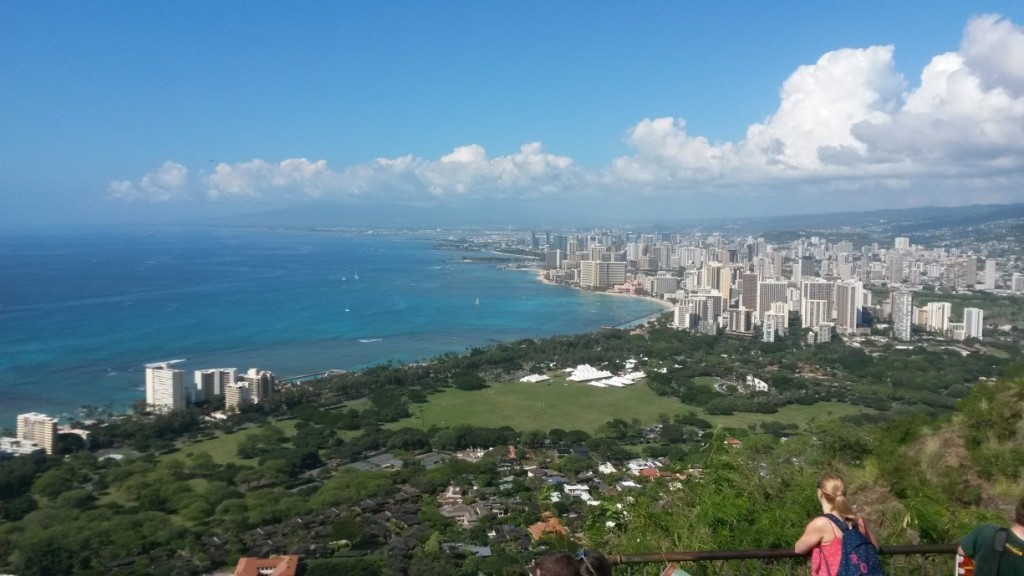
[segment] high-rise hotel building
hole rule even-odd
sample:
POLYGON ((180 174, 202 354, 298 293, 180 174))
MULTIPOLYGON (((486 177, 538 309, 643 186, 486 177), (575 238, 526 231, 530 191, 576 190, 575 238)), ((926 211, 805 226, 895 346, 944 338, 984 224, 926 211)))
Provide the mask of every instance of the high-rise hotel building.
POLYGON ((236 381, 236 368, 220 368, 216 369, 211 369, 197 370, 194 372, 195 400, 198 401, 208 400, 214 397, 223 395, 226 387, 236 381))
POLYGON ((251 368, 242 375, 237 382, 226 385, 224 389, 225 401, 225 409, 236 409, 247 403, 259 403, 273 397, 276 378, 272 372, 255 368, 251 368))
POLYGON ((890 295, 893 325, 892 333, 895 340, 907 341, 911 340, 913 313, 913 303, 912 292, 900 290, 902 291, 893 291, 890 295))
POLYGON ((836 299, 837 303, 836 326, 838 332, 846 334, 854 333, 861 319, 862 303, 862 283, 858 281, 845 281, 836 284, 836 299))
POLYGON ((57 432, 58 420, 36 412, 17 415, 16 427, 17 439, 36 443, 43 447, 47 454, 54 454, 57 432))
POLYGON ((801 303, 800 307, 802 328, 816 328, 820 323, 829 322, 833 319, 835 284, 820 278, 812 278, 801 281, 801 303))
POLYGON ((763 322, 765 315, 773 311, 773 304, 780 303, 788 305, 788 283, 783 280, 767 280, 758 283, 757 310, 756 318, 757 323, 763 322))
POLYGON ((981 339, 983 336, 983 322, 984 314, 982 309, 976 308, 964 308, 964 330, 966 338, 972 338, 981 339))
POLYGON ((145 388, 147 409, 157 412, 168 412, 185 408, 186 400, 183 371, 174 367, 175 361, 145 364, 145 388))
POLYGON ((585 260, 580 262, 580 283, 581 287, 589 288, 608 287, 624 283, 626 266, 626 262, 606 262, 591 260, 585 260))

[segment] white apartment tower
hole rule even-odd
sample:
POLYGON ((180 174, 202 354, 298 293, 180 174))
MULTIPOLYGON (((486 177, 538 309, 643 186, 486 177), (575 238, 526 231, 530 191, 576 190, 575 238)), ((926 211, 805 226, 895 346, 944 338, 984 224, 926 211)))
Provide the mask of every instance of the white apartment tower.
POLYGON ((952 305, 948 302, 934 302, 926 304, 927 318, 927 326, 930 331, 945 333, 949 328, 949 322, 952 311, 952 305))
POLYGON ((985 278, 984 289, 995 289, 995 283, 997 275, 996 266, 996 260, 992 258, 987 258, 985 261, 985 278))
POLYGON ((603 262, 591 260, 587 261, 580 261, 580 287, 593 288, 615 286, 613 285, 625 283, 625 276, 626 262, 603 262))
POLYGON ((776 334, 775 321, 775 317, 768 313, 763 320, 762 329, 762 342, 774 342, 776 334))
POLYGON ((831 317, 829 310, 829 306, 827 300, 802 300, 801 305, 801 326, 804 328, 815 328, 821 324, 828 322, 831 317))
POLYGON ((1024 293, 1024 274, 1018 273, 1014 273, 1012 276, 1011 287, 1011 291, 1015 293, 1024 293))
POLYGON ((255 404, 268 399, 273 396, 273 391, 276 380, 275 376, 271 371, 259 370, 256 368, 250 368, 246 373, 241 376, 241 381, 245 382, 249 387, 249 391, 251 399, 255 404))
POLYGON ((837 304, 836 327, 838 332, 846 334, 854 333, 861 320, 862 283, 858 281, 847 281, 836 284, 837 304))
POLYGON ((703 269, 703 276, 702 287, 709 288, 716 290, 724 296, 727 300, 730 298, 731 278, 731 270, 728 266, 718 262, 707 262, 703 269))
POLYGON ((802 263, 800 259, 794 261, 792 265, 791 281, 798 284, 802 281, 802 263))
POLYGON ((757 322, 759 323, 763 321, 764 316, 772 310, 774 304, 779 303, 783 303, 788 305, 788 283, 784 281, 767 280, 759 283, 758 288, 757 313, 757 322))
POLYGON ((43 447, 48 455, 54 454, 57 435, 58 420, 36 412, 17 415, 16 427, 16 435, 18 439, 36 443, 43 447))
POLYGON ((981 339, 983 336, 983 318, 984 314, 982 309, 976 308, 964 308, 964 330, 966 338, 972 338, 981 339))
POLYGON ((196 401, 208 400, 213 397, 223 395, 226 386, 235 382, 237 369, 235 368, 218 368, 214 369, 195 370, 194 375, 195 397, 196 401))
POLYGON ((186 407, 185 397, 184 376, 183 370, 174 369, 174 364, 181 361, 168 361, 164 362, 145 364, 145 381, 146 403, 149 409, 158 412, 168 412, 186 407))
POLYGON ((833 317, 834 303, 834 294, 835 284, 820 278, 814 278, 801 281, 801 302, 800 309, 802 326, 812 328, 822 323, 831 321, 833 317), (821 302, 826 303, 821 306, 821 302))
POLYGON ((895 291, 890 294, 893 325, 893 337, 898 340, 907 341, 911 340, 912 328, 913 304, 912 293, 908 291, 895 291))

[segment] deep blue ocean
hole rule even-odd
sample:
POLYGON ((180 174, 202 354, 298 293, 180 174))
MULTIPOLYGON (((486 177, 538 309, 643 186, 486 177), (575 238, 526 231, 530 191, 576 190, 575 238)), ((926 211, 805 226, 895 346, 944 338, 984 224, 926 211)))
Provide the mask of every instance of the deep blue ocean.
POLYGON ((357 235, 327 232, 193 228, 49 233, 0 233, 0 427, 13 427, 16 414, 29 411, 79 416, 78 408, 85 404, 121 411, 143 396, 143 363, 182 358, 188 384, 195 369, 225 367, 270 369, 282 378, 334 368, 351 370, 392 360, 412 362, 481 345, 521 338, 583 332, 630 321, 661 310, 658 304, 641 299, 604 296, 538 282, 534 272, 502 270, 492 263, 463 263, 459 252, 436 250, 427 235, 357 235))

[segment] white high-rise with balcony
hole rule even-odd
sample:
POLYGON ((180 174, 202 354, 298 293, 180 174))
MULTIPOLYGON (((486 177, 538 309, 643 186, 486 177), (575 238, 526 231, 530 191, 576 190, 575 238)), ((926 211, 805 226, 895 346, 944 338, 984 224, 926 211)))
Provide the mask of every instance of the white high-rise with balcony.
POLYGON ((839 332, 848 334, 856 332, 857 326, 861 319, 862 283, 858 281, 847 281, 836 284, 837 300, 836 328, 839 332))
POLYGON ((195 400, 200 401, 223 395, 226 386, 235 382, 237 369, 235 368, 218 368, 214 369, 195 370, 194 374, 195 400))
POLYGON ((54 454, 58 423, 57 419, 38 413, 18 414, 16 424, 16 434, 18 439, 36 443, 43 447, 47 454, 54 454))
POLYGON ((974 338, 981 339, 983 336, 983 331, 984 313, 982 309, 976 308, 964 308, 964 330, 966 338, 974 338))
POLYGON ((997 276, 996 265, 996 260, 992 258, 985 259, 985 281, 983 285, 985 289, 995 289, 995 284, 997 276))
POLYGON ((949 321, 952 311, 952 304, 947 302, 934 302, 926 304, 927 318, 927 326, 930 331, 944 333, 949 329, 949 321))
POLYGON ((913 307, 913 300, 912 293, 908 291, 895 291, 890 294, 893 325, 893 338, 897 340, 908 341, 911 339, 912 331, 913 307))
POLYGON ((174 369, 174 365, 178 360, 145 364, 145 387, 147 408, 156 412, 169 412, 173 410, 184 409, 186 404, 185 398, 184 373, 181 369, 174 369))

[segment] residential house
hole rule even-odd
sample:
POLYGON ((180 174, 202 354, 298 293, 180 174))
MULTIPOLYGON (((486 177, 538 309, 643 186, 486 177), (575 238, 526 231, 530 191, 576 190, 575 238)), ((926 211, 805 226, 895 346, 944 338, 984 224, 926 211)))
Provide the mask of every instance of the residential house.
POLYGON ((547 535, 565 536, 569 530, 563 525, 559 519, 549 513, 545 513, 542 521, 535 523, 527 528, 531 536, 535 541, 547 535))
POLYGON ((234 576, 296 576, 299 570, 300 556, 296 555, 288 555, 279 557, 267 558, 243 557, 239 559, 234 571, 234 576))

